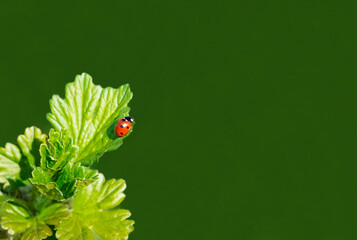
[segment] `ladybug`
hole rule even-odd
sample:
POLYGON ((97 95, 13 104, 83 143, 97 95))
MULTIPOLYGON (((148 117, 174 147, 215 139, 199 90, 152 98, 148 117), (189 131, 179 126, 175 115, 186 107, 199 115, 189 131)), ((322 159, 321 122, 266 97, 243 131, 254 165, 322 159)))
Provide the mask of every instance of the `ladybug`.
POLYGON ((131 130, 132 125, 133 121, 134 120, 130 117, 123 117, 125 118, 121 118, 116 125, 115 128, 116 135, 119 137, 122 137, 128 134, 131 130))

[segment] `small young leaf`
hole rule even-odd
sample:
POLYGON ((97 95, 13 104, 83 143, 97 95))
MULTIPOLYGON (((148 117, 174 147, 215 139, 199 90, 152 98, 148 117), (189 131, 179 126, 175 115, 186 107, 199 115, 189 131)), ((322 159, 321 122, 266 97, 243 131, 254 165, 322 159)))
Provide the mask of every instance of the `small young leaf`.
POLYGON ((83 188, 92 183, 97 179, 97 175, 98 171, 97 170, 93 170, 82 166, 79 162, 75 163, 76 164, 68 163, 63 169, 63 173, 62 171, 61 175, 57 181, 57 185, 60 190, 65 193, 65 198, 67 198, 73 196, 74 192, 74 190, 71 191, 67 186, 71 186, 73 182, 73 190, 75 186, 76 187, 79 188, 83 188))
POLYGON ((39 164, 35 162, 37 156, 37 160, 39 160, 38 155, 39 157, 38 151, 40 144, 46 142, 47 136, 44 134, 42 134, 41 130, 35 127, 30 127, 25 129, 25 131, 24 135, 20 135, 17 140, 20 147, 23 155, 27 158, 30 165, 34 166, 39 164))
POLYGON ((56 237, 60 240, 79 240, 83 239, 90 240, 100 239, 107 240, 127 240, 129 233, 133 231, 133 227, 134 221, 130 220, 125 220, 131 215, 128 210, 120 209, 118 207, 120 203, 124 200, 125 196, 123 192, 126 186, 124 180, 113 180, 105 181, 104 176, 99 174, 99 179, 87 187, 78 191, 73 200, 72 215, 70 218, 62 220, 56 227, 56 237))
POLYGON ((36 186, 39 191, 43 194, 53 199, 58 200, 62 198, 63 196, 62 192, 58 189, 56 183, 52 181, 51 177, 45 170, 40 167, 37 167, 32 173, 33 178, 30 179, 31 183, 35 186, 36 186))
POLYGON ((97 170, 93 170, 85 167, 83 167, 79 162, 74 164, 68 162, 63 169, 58 173, 59 177, 56 181, 45 170, 40 167, 38 167, 32 172, 33 178, 30 179, 32 184, 43 194, 53 199, 58 200, 62 200, 67 199, 73 196, 77 190, 83 188, 93 182, 97 179, 97 170))
POLYGON ((35 127, 30 127, 25 129, 25 134, 18 137, 18 143, 20 148, 13 144, 7 143, 4 148, 0 148, 0 183, 4 183, 6 189, 14 190, 14 185, 12 188, 8 186, 12 184, 15 185, 20 185, 19 182, 21 182, 25 184, 29 183, 27 179, 29 177, 32 170, 35 166, 36 162, 39 163, 38 150, 38 146, 42 143, 46 141, 47 135, 42 134, 41 130, 35 127))
POLYGON ((51 129, 47 144, 42 144, 40 149, 41 159, 41 167, 36 168, 32 173, 33 178, 29 180, 38 188, 41 193, 53 199, 58 200, 68 199, 74 195, 78 188, 82 188, 95 181, 97 176, 97 171, 81 166, 80 162, 72 163, 74 162, 78 152, 78 147, 72 144, 72 139, 69 135, 68 130, 62 128, 61 132, 57 132, 53 129, 51 129))
POLYGON ((0 148, 0 157, 3 158, 9 159, 17 163, 19 163, 19 162, 21 158, 21 153, 19 149, 16 145, 9 143, 8 142, 5 146, 5 148, 0 148))
POLYGON ((55 225, 61 220, 69 217, 71 213, 68 209, 67 205, 56 203, 48 206, 41 211, 37 216, 33 216, 27 211, 23 208, 8 202, 6 202, 4 208, 5 213, 1 217, 1 227, 6 230, 7 230, 10 235, 22 234, 21 239, 26 240, 37 240, 44 239, 49 236, 53 234, 51 230, 48 225, 55 225))
POLYGON ((73 144, 79 147, 78 155, 75 161, 80 162, 84 165, 89 166, 94 162, 98 160, 105 152, 114 150, 122 144, 122 138, 115 137, 114 130, 115 122, 121 117, 129 114, 129 108, 127 105, 133 96, 128 85, 123 85, 117 89, 109 88, 104 88, 93 84, 92 79, 88 74, 84 73, 82 75, 78 75, 73 83, 66 84, 66 98, 62 99, 55 94, 50 102, 51 113, 46 116, 49 121, 58 132, 65 128, 69 131, 69 135, 73 140, 73 144))
POLYGON ((10 143, 6 143, 5 148, 0 148, 0 183, 7 183, 9 178, 10 179, 19 179, 20 168, 18 164, 21 158, 21 154, 20 151, 17 146, 14 145, 10 143))
POLYGON ((72 139, 69 135, 69 133, 65 128, 60 132, 55 132, 55 130, 51 128, 50 132, 48 142, 47 144, 42 144, 40 148, 41 160, 41 168, 46 169, 49 174, 54 175, 55 171, 62 168, 69 162, 74 161, 77 155, 78 151, 78 147, 72 144, 72 139))

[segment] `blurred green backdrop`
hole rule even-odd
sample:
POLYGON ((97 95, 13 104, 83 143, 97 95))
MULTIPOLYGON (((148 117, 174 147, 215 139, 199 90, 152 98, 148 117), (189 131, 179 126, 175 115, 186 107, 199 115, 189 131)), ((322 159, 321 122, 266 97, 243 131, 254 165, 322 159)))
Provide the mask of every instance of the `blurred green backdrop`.
POLYGON ((185 0, 179 1, 161 0, 141 1, 129 0, 103 1, 13 0, 0 3, 0 122, 1 126, 0 143, 11 142, 28 126, 35 125, 47 132, 50 127, 44 115, 49 111, 48 101, 53 93, 64 94, 64 84, 74 80, 76 73, 89 72, 97 84, 116 87, 129 82, 134 93, 131 115, 137 120, 135 131, 118 151, 107 154, 100 161, 99 168, 109 178, 124 178, 128 185, 124 206, 132 211, 136 229, 130 236, 131 240, 186 240, 241 239, 248 240, 325 239, 357 239, 356 232, 356 132, 356 82, 357 78, 356 63, 356 1, 251 1, 185 0))

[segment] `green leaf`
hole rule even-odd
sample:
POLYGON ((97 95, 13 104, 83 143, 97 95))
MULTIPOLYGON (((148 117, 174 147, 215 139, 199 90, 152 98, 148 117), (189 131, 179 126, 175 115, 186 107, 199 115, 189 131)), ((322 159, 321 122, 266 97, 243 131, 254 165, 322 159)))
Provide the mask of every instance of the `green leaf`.
POLYGON ((83 188, 92 183, 98 178, 97 171, 84 167, 78 162, 74 164, 69 163, 63 168, 59 174, 58 173, 59 177, 56 181, 56 176, 52 177, 43 169, 40 167, 38 167, 32 172, 33 178, 30 179, 32 184, 43 194, 53 199, 58 200, 62 200, 67 199, 73 196, 77 190, 83 188))
POLYGON ((97 173, 97 171, 81 166, 80 162, 73 163, 76 158, 78 151, 78 147, 73 144, 70 136, 68 130, 62 128, 61 132, 57 132, 53 129, 51 129, 47 144, 42 144, 40 149, 41 159, 41 167, 36 168, 32 173, 33 178, 29 180, 38 188, 41 193, 53 199, 58 200, 68 199, 73 196, 78 188, 82 188, 95 181, 97 173))
POLYGON ((21 239, 24 240, 37 240, 44 239, 53 234, 51 228, 47 225, 54 225, 63 219, 68 218, 72 213, 68 210, 68 206, 63 204, 57 203, 50 205, 43 209, 41 211, 37 216, 33 216, 27 211, 23 208, 19 206, 9 203, 5 203, 4 209, 5 213, 1 217, 1 227, 6 230, 7 230, 10 235, 22 234, 21 239))
POLYGON ((56 183, 52 181, 51 177, 45 170, 40 167, 38 167, 32 172, 32 176, 33 176, 30 180, 33 185, 36 186, 39 191, 43 194, 53 199, 57 200, 62 199, 63 195, 62 193, 57 187, 56 183))
POLYGON ((39 159, 38 148, 40 144, 46 141, 47 135, 42 134, 41 130, 35 127, 30 127, 25 129, 24 135, 20 135, 17 140, 20 147, 10 143, 6 143, 5 148, 0 148, 0 183, 4 183, 5 187, 8 191, 12 191, 18 186, 20 182, 27 184, 29 183, 27 178, 31 176, 30 174, 35 165, 39 163, 40 157, 39 159))
POLYGON ((66 84, 66 96, 65 100, 56 95, 54 95, 50 102, 51 113, 48 113, 47 118, 58 133, 63 129, 69 130, 69 135, 73 140, 73 144, 79 147, 78 155, 75 161, 88 166, 99 159, 105 152, 117 149, 122 143, 123 138, 116 137, 114 130, 115 123, 121 117, 128 115, 130 109, 127 105, 133 96, 127 84, 115 89, 109 87, 104 89, 102 87, 93 84, 92 79, 88 74, 84 73, 82 75, 78 75, 73 83, 66 84))
POLYGON ((63 192, 65 198, 68 198, 73 196, 76 190, 76 188, 83 188, 92 183, 97 179, 98 175, 97 176, 98 171, 97 170, 93 170, 82 166, 79 162, 75 163, 76 164, 69 163, 65 166, 62 173, 57 182, 57 185, 59 189, 63 192))
POLYGON ((19 151, 18 147, 10 143, 6 143, 5 148, 0 148, 0 183, 7 183, 9 178, 10 179, 19 179, 20 168, 19 163, 21 156, 20 149, 19 151))
POLYGON ((0 191, 0 205, 4 203, 8 200, 8 196, 4 194, 4 193, 0 191))
POLYGON ((41 211, 37 216, 37 218, 49 225, 54 225, 58 224, 61 220, 65 219, 71 216, 71 212, 69 210, 67 205, 58 203, 53 203, 55 204, 50 205, 43 209, 41 211))
POLYGON ((42 144, 40 148, 41 162, 41 167, 46 170, 49 174, 53 175, 57 170, 62 168, 69 162, 74 161, 77 155, 78 151, 78 146, 73 145, 72 139, 69 135, 68 130, 64 129, 60 132, 55 132, 55 130, 51 128, 50 132, 48 142, 47 144, 42 144))
POLYGON ((28 162, 33 166, 38 165, 39 161, 39 148, 40 144, 46 142, 47 137, 44 133, 43 135, 40 129, 35 127, 30 127, 25 129, 25 131, 24 135, 20 135, 17 140, 23 155, 27 158, 28 162), (38 161, 36 164, 36 157, 38 161))
POLYGON ((5 204, 8 200, 8 196, 3 193, 0 191, 0 215, 1 217, 4 213, 4 206, 5 204))
POLYGON ((70 218, 62 220, 56 227, 56 237, 60 240, 79 240, 83 239, 90 240, 98 239, 109 240, 127 240, 129 233, 133 231, 133 227, 134 221, 126 219, 132 214, 127 210, 119 209, 119 204, 124 200, 125 196, 123 192, 126 187, 124 180, 113 180, 105 181, 104 176, 99 174, 99 179, 85 188, 78 191, 73 200, 72 215, 70 218))

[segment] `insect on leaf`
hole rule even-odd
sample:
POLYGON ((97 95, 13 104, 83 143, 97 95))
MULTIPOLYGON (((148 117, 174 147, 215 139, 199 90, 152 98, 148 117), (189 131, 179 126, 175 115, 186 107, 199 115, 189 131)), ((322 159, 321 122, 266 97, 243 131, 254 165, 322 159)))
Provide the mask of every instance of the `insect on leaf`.
POLYGON ((93 84, 91 76, 85 73, 77 76, 74 82, 67 84, 65 94, 65 100, 56 95, 54 95, 50 102, 51 113, 48 113, 47 118, 58 133, 63 129, 67 129, 69 135, 73 140, 73 145, 79 146, 79 151, 75 161, 80 162, 84 165, 89 166, 94 162, 98 160, 105 152, 117 149, 122 144, 123 138, 119 138, 115 136, 114 131, 115 124, 119 118, 126 116, 129 112, 128 104, 132 97, 132 93, 129 88, 129 85, 123 85, 116 89, 108 87, 104 89, 100 86, 93 84))

